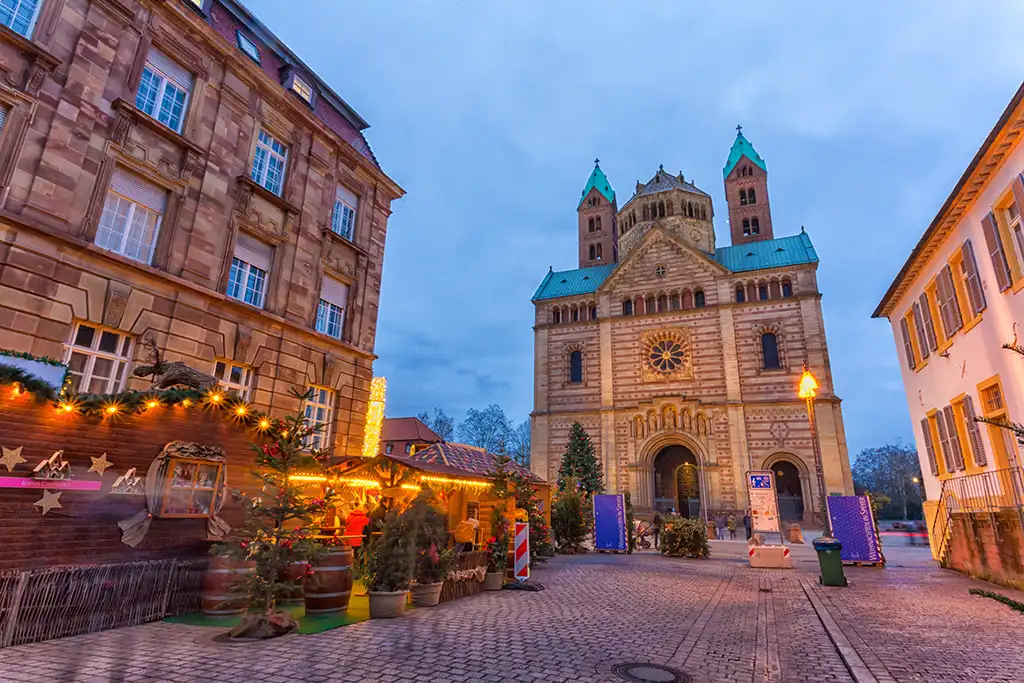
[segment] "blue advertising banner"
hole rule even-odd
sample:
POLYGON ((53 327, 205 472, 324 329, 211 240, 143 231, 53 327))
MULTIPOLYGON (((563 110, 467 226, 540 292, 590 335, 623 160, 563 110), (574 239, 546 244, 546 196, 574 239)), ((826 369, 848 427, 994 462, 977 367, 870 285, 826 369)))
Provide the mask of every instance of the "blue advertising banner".
POLYGON ((842 545, 840 555, 843 562, 885 563, 884 557, 872 514, 870 500, 868 496, 830 496, 826 498, 833 536, 841 541, 842 545))
POLYGON ((623 495, 602 494, 593 496, 593 502, 595 526, 595 550, 610 550, 627 551, 627 541, 625 504, 623 495))

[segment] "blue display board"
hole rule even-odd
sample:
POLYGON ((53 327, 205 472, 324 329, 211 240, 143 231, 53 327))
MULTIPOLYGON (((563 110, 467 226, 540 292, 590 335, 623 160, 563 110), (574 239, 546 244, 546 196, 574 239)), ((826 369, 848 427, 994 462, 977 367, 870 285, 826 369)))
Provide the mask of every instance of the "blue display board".
POLYGON ((884 557, 872 514, 869 496, 830 496, 826 498, 833 536, 840 540, 842 544, 840 555, 843 562, 885 563, 884 557))
POLYGON ((595 550, 610 550, 627 551, 627 537, 624 495, 601 494, 593 496, 593 502, 595 526, 595 550))

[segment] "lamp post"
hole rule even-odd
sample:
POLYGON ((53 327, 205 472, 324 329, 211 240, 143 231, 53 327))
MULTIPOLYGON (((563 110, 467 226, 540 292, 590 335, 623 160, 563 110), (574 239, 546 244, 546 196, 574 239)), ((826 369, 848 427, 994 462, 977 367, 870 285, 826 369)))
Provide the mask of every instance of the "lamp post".
POLYGON ((830 523, 828 517, 825 497, 826 493, 821 455, 816 426, 814 398, 818 384, 806 365, 804 365, 799 385, 798 396, 806 401, 807 414, 810 428, 819 496, 819 511, 824 527, 824 536, 831 537, 830 523))

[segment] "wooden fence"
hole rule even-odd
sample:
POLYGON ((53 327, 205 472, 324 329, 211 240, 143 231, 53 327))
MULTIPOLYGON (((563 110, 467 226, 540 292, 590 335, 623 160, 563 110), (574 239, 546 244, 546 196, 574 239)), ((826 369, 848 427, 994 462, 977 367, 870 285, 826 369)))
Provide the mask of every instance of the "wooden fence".
MULTIPOLYGON (((466 578, 445 580, 440 597, 441 602, 474 595, 482 591, 482 583, 475 576, 466 578)), ((459 559, 453 571, 458 572, 465 572, 487 566, 488 553, 484 551, 474 551, 472 552, 460 553, 459 559)))
POLYGON ((42 569, 0 572, 0 647, 4 647, 150 622, 170 616, 199 610, 202 585, 207 561, 171 559, 114 564, 61 566, 42 569))

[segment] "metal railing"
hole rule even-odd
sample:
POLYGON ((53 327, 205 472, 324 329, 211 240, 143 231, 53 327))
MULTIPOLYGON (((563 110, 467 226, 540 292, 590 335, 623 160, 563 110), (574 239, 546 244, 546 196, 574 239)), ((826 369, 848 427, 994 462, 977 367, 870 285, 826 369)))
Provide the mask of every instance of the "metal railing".
POLYGON ((995 522, 995 514, 999 512, 1015 512, 1024 530, 1024 468, 1013 467, 968 475, 954 477, 943 482, 936 518, 936 554, 940 562, 944 562, 950 549, 953 515, 958 513, 978 515, 987 514, 992 518, 994 530, 998 537, 998 528, 995 522))

